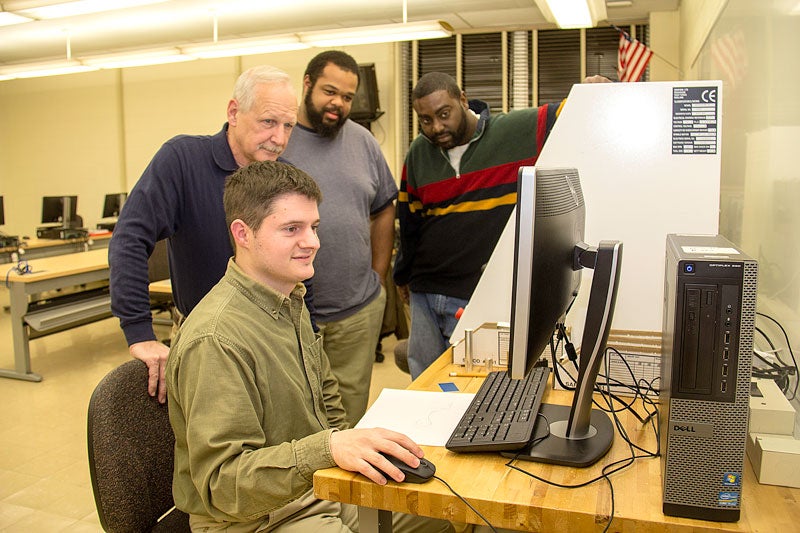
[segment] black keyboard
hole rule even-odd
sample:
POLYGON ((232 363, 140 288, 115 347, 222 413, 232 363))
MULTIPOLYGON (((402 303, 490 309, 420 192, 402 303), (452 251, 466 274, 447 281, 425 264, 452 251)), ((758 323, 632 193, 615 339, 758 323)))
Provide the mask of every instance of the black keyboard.
POLYGON ((531 438, 550 372, 549 367, 541 366, 533 368, 524 380, 512 380, 505 371, 490 372, 446 444, 447 449, 457 452, 505 451, 518 449, 526 445, 531 438))

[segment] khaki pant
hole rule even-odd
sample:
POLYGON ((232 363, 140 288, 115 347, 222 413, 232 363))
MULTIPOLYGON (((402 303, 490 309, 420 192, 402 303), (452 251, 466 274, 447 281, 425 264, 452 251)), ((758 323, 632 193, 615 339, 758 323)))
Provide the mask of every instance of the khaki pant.
POLYGON ((381 294, 357 313, 341 320, 330 322, 318 322, 323 341, 323 347, 330 362, 332 371, 339 383, 339 388, 348 423, 353 428, 366 411, 368 405, 372 368, 375 358, 375 352, 381 329, 386 299, 385 289, 381 288, 381 294))
MULTIPOLYGON (((261 519, 244 523, 217 522, 207 517, 190 514, 190 524, 193 532, 206 533, 343 533, 359 532, 357 506, 316 499, 311 490, 297 500, 261 519)), ((449 522, 423 517, 393 512, 393 531, 400 533, 451 533, 455 530, 449 522)))

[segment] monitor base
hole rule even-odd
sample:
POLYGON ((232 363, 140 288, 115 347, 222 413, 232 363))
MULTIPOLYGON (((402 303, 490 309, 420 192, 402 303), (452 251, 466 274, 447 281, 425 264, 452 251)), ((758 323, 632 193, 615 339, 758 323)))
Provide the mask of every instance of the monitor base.
POLYGON ((571 410, 570 406, 548 404, 542 403, 540 412, 547 420, 539 415, 531 441, 536 444, 529 445, 516 452, 502 452, 503 456, 518 459, 574 467, 586 467, 595 463, 607 453, 613 443, 614 435, 614 427, 607 414, 597 409, 592 409, 590 417, 590 428, 592 435, 583 439, 570 439, 560 435, 557 428, 566 424, 571 410))

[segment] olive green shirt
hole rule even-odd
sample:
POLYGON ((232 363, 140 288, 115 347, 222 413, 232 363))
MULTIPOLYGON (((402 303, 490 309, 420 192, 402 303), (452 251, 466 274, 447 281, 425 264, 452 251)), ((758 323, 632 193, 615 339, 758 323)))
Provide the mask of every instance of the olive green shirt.
POLYGON ((320 338, 315 337, 303 299, 304 287, 299 283, 289 298, 251 279, 231 259, 223 278, 197 305, 184 323, 170 350, 166 371, 170 422, 176 435, 173 493, 177 508, 191 514, 208 516, 219 521, 250 521, 278 509, 311 490, 313 472, 335 465, 330 449, 330 435, 334 428, 346 429, 340 394, 320 338))

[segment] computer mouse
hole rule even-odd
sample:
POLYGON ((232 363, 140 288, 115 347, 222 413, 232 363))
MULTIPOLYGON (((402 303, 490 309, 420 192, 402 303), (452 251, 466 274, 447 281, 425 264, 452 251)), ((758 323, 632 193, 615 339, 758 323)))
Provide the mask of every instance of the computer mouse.
MULTIPOLYGON (((380 453, 385 457, 405 475, 404 482, 413 483, 422 483, 426 482, 433 477, 436 471, 436 467, 429 461, 424 458, 420 459, 420 464, 417 468, 413 468, 401 460, 388 454, 380 453)), ((393 479, 385 473, 381 472, 388 481, 393 479)))

